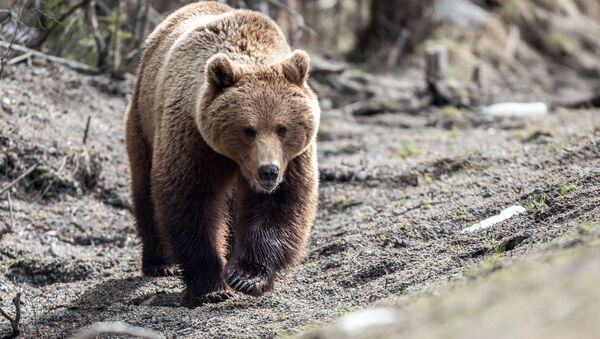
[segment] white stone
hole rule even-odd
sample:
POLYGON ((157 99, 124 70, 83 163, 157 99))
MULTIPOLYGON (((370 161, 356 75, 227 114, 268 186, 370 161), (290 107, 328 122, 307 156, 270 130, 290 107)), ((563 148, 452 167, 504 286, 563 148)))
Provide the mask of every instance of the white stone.
POLYGON ((510 218, 518 214, 525 212, 525 208, 520 205, 516 205, 507 208, 503 210, 498 214, 482 221, 462 230, 461 233, 465 233, 477 231, 481 229, 485 229, 510 218))
POLYGON ((480 114, 487 117, 517 117, 540 116, 548 114, 548 107, 545 103, 541 102, 523 103, 507 102, 505 103, 500 103, 480 108, 480 114))

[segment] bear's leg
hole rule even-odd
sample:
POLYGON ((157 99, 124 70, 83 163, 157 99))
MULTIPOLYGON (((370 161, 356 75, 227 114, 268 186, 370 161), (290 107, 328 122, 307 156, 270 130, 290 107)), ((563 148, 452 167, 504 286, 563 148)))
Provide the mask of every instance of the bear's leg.
POLYGON ((232 254, 225 271, 225 278, 230 287, 242 293, 259 296, 272 288, 277 271, 290 265, 299 258, 304 248, 315 214, 318 200, 316 170, 312 163, 313 152, 309 150, 289 163, 284 180, 272 194, 258 193, 250 188, 244 179, 240 179, 236 189, 234 230, 234 244, 232 254))
POLYGON ((126 137, 127 149, 130 161, 133 208, 133 212, 136 222, 137 231, 142 241, 142 271, 145 276, 164 276, 175 275, 177 272, 176 266, 169 263, 165 255, 159 240, 158 230, 155 224, 153 206, 151 198, 150 183, 150 175, 152 158, 152 154, 150 146, 145 140, 142 134, 139 124, 136 120, 136 115, 131 111, 127 113, 126 130, 126 137))
POLYGON ((233 164, 223 165, 223 160, 221 156, 203 153, 200 147, 195 147, 197 157, 182 156, 181 152, 162 152, 156 156, 152 176, 152 190, 157 222, 170 257, 180 266, 186 287, 184 306, 193 307, 209 302, 218 302, 226 300, 234 296, 233 291, 228 287, 223 278, 224 259, 227 246, 227 229, 229 192, 234 169, 233 164))

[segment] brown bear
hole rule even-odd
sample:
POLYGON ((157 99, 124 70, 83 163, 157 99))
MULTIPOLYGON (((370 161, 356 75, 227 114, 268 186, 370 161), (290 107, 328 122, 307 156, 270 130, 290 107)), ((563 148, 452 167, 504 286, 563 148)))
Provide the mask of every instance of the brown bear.
POLYGON ((297 50, 292 53, 281 31, 273 21, 264 15, 246 10, 237 10, 215 2, 198 2, 182 8, 169 16, 148 37, 140 63, 137 81, 126 115, 126 144, 131 166, 133 211, 142 245, 142 272, 149 276, 173 275, 180 269, 186 285, 184 304, 195 306, 207 302, 220 302, 233 296, 233 291, 259 296, 272 288, 277 272, 297 261, 305 246, 315 216, 318 199, 318 183, 316 141, 320 112, 316 96, 307 85, 309 58, 306 52, 297 50), (227 241, 231 232, 233 241, 227 241))

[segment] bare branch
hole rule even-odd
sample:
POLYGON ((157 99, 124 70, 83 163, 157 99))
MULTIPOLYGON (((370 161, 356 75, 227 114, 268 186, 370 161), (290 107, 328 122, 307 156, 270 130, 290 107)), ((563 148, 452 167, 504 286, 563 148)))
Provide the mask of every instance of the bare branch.
POLYGON ((6 186, 0 190, 0 195, 7 191, 16 184, 28 175, 33 172, 38 165, 39 164, 34 164, 34 165, 30 167, 23 173, 18 177, 6 186))
POLYGON ((21 309, 20 302, 21 294, 19 291, 13 299, 13 303, 15 307, 15 316, 14 318, 10 316, 0 307, 0 314, 6 319, 10 322, 12 329, 12 333, 7 338, 16 338, 20 333, 19 324, 21 317, 21 309))
POLYGON ((293 38, 292 45, 297 45, 302 37, 304 32, 306 32, 312 35, 316 35, 316 32, 312 28, 308 27, 305 23, 304 17, 298 12, 294 9, 278 0, 264 0, 267 2, 279 8, 287 13, 295 20, 297 25, 299 29, 296 33, 293 38))
POLYGON ((21 55, 13 58, 6 63, 8 65, 13 65, 18 63, 24 60, 31 58, 32 54, 28 52, 21 55))
MULTIPOLYGON (((31 56, 46 60, 54 63, 63 65, 80 72, 91 74, 98 74, 99 70, 84 64, 74 61, 62 58, 56 56, 48 55, 27 47, 15 44, 13 44, 10 48, 17 51, 25 53, 31 53, 31 56)), ((0 47, 8 49, 10 45, 4 41, 0 41, 0 47)))

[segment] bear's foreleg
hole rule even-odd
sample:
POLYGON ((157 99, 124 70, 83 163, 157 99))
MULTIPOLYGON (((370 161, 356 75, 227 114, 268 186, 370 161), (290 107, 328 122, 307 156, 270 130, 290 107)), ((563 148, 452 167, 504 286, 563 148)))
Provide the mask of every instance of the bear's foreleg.
POLYGON ((314 218, 318 201, 316 170, 312 162, 313 151, 308 151, 289 163, 284 180, 272 194, 254 192, 243 179, 239 179, 235 199, 234 242, 232 254, 225 271, 225 278, 230 287, 240 292, 255 296, 259 296, 272 288, 277 272, 298 260, 304 249, 314 218))
POLYGON ((220 302, 234 296, 223 279, 224 257, 227 246, 226 237, 227 230, 229 186, 228 179, 230 170, 219 165, 220 160, 198 154, 198 158, 186 157, 174 152, 162 154, 155 163, 152 180, 152 190, 157 222, 160 230, 163 242, 172 260, 180 266, 186 287, 184 302, 186 306, 193 307, 208 302, 220 302), (206 168, 206 164, 212 164, 211 168, 206 168))

